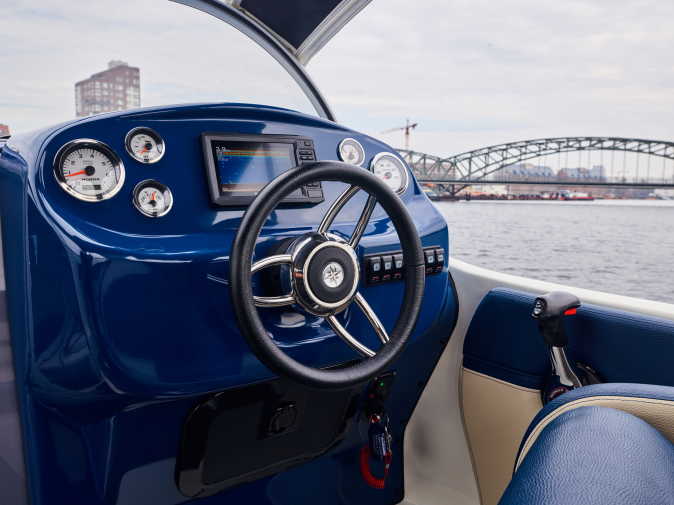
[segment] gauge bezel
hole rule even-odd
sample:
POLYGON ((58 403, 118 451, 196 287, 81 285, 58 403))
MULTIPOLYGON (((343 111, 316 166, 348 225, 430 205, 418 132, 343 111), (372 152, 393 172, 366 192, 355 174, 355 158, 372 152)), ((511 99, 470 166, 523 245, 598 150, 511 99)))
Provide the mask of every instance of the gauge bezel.
POLYGON ((404 161, 398 156, 390 152, 380 152, 373 158, 371 162, 369 167, 370 171, 374 174, 374 168, 377 162, 381 159, 387 157, 391 157, 400 163, 402 171, 403 180, 401 186, 394 192, 399 195, 404 193, 407 189, 409 185, 409 177, 406 165, 404 161))
POLYGON ((361 162, 354 165, 358 166, 362 166, 365 161, 365 151, 361 143, 355 139, 351 137, 343 138, 338 145, 338 150, 337 148, 338 155, 340 160, 346 162, 342 156, 342 152, 341 151, 342 147, 346 142, 350 142, 355 143, 361 154, 361 162))
POLYGON ((125 168, 121 159, 114 150, 104 143, 95 139, 83 138, 79 138, 66 143, 58 150, 54 158, 53 165, 53 173, 57 182, 62 189, 71 196, 79 200, 87 202, 100 202, 114 197, 121 189, 125 180, 125 168), (97 150, 107 156, 112 163, 114 168, 118 171, 119 175, 116 185, 107 193, 93 196, 80 193, 67 184, 62 168, 62 164, 66 156, 75 150, 88 147, 97 150))
POLYGON ((132 193, 132 201, 134 206, 143 216, 151 218, 157 218, 162 217, 169 213, 172 208, 174 201, 172 192, 168 186, 154 179, 147 179, 136 184, 132 193), (169 203, 166 208, 161 213, 157 212, 147 213, 142 207, 138 199, 138 195, 142 189, 149 186, 154 186, 162 192, 165 200, 169 203))
POLYGON ((148 127, 141 126, 132 129, 126 134, 124 143, 127 153, 135 160, 145 165, 153 164, 159 162, 164 157, 166 150, 166 144, 162 136, 153 129, 148 127), (160 154, 156 159, 150 160, 146 160, 143 158, 137 156, 133 151, 130 144, 132 138, 139 133, 144 133, 152 137, 156 141, 157 146, 161 145, 161 150, 160 154))

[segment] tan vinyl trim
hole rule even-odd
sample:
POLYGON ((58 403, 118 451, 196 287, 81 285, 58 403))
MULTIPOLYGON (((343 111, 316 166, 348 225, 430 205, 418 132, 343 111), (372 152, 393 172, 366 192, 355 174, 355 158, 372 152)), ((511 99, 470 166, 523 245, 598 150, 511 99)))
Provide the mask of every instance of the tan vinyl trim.
POLYGON ((530 423, 542 406, 539 390, 527 388, 506 382, 463 367, 462 372, 461 390, 463 419, 482 505, 496 505, 511 479, 513 467, 521 441, 530 423))
POLYGON ((649 423, 674 444, 674 401, 653 399, 649 398, 617 396, 594 396, 576 400, 563 405, 549 414, 540 421, 528 437, 517 460, 516 469, 518 468, 541 433, 550 423, 564 413, 583 406, 599 406, 617 409, 634 415, 649 423))

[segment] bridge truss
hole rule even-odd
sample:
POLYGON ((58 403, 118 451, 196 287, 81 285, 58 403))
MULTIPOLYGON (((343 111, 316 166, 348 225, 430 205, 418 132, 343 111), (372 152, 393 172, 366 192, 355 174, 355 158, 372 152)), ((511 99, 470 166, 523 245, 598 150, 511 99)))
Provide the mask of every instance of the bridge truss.
MULTIPOLYGON (((674 160, 674 142, 618 137, 556 137, 521 141, 489 146, 444 158, 410 150, 399 150, 400 153, 410 166, 420 182, 437 183, 446 187, 451 193, 455 194, 473 184, 510 184, 516 182, 520 184, 561 184, 559 180, 513 180, 498 177, 498 172, 511 165, 533 159, 552 155, 578 151, 605 151, 633 153, 659 157, 665 159, 674 160)), ((660 171, 660 177, 650 173, 650 168, 643 178, 633 174, 629 177, 612 174, 599 181, 584 181, 572 180, 564 181, 563 184, 645 187, 674 187, 674 173, 666 175, 664 169, 660 171)))

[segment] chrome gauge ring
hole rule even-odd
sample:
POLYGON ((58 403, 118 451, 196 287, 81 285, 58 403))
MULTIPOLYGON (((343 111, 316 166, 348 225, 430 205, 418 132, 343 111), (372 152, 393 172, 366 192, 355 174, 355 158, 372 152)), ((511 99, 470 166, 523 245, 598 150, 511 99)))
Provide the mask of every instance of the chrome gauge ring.
POLYGON ((409 184, 409 177, 404 163, 399 157, 389 152, 381 152, 374 157, 370 165, 371 171, 389 187, 393 191, 398 194, 404 193, 409 184))
POLYGON ((164 140, 155 130, 145 127, 138 127, 129 131, 125 138, 125 147, 128 154, 137 161, 146 164, 152 164, 161 160, 165 153, 166 148, 164 140))
POLYGON ((54 176, 60 187, 70 195, 80 200, 88 202, 97 202, 111 198, 117 194, 124 184, 125 176, 124 166, 118 155, 105 143, 92 139, 77 139, 63 145, 59 150, 54 158, 53 171, 54 176))

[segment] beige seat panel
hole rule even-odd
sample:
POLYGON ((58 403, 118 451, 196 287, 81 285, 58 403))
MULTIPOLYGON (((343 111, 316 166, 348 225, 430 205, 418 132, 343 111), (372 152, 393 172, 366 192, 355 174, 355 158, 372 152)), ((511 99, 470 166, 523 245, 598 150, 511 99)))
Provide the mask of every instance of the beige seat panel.
POLYGON ((462 374, 462 404, 463 416, 481 496, 482 505, 496 505, 510 481, 521 441, 530 423, 542 407, 540 391, 511 384, 465 368, 462 374))

